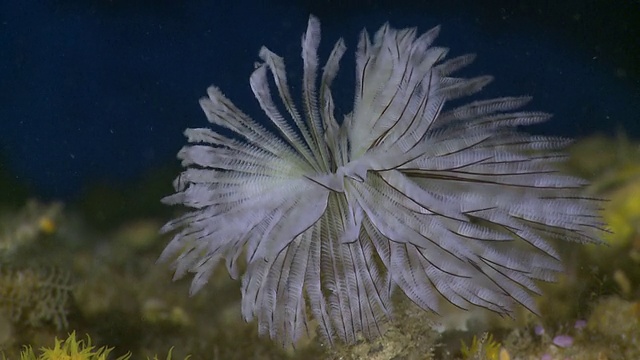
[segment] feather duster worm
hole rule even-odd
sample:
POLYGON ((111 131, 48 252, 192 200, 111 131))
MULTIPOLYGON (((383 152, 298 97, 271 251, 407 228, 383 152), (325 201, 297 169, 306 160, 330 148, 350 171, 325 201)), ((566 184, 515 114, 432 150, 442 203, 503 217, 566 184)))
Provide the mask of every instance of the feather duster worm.
POLYGON ((561 268, 559 256, 549 242, 555 239, 597 243, 591 231, 602 227, 597 212, 598 201, 581 195, 582 180, 561 174, 556 169, 567 139, 523 134, 515 128, 548 120, 546 113, 517 110, 530 100, 524 96, 477 101, 443 111, 444 102, 476 93, 492 80, 488 75, 469 79, 453 77, 454 72, 472 62, 472 54, 445 60, 446 48, 431 46, 439 31, 438 27, 418 36, 415 29, 394 29, 385 24, 372 38, 363 30, 356 51, 356 85, 353 111, 337 122, 331 86, 346 48, 342 39, 336 43, 318 79, 319 20, 312 16, 302 40, 303 77, 301 106, 295 105, 288 85, 283 59, 263 46, 259 54, 262 60, 249 79, 252 91, 273 126, 273 132, 243 113, 214 86, 199 103, 214 128, 186 129, 189 144, 177 154, 186 170, 173 182, 176 193, 163 199, 164 203, 184 205, 192 210, 162 227, 162 232, 177 231, 159 259, 175 259, 176 278, 195 272, 190 292, 195 293, 205 284, 218 263, 224 259, 231 277, 238 278, 240 256, 246 257, 242 279, 242 315, 247 322, 257 318, 259 332, 288 345, 297 341, 306 331, 309 320, 314 317, 326 342, 356 342, 358 332, 370 339, 382 333, 381 324, 392 315, 391 293, 398 288, 420 308, 437 313, 441 298, 463 309, 478 306, 508 315, 518 303, 535 312, 532 294, 540 293, 535 280, 551 281, 561 268), (278 107, 272 98, 271 89, 277 89, 281 102, 278 107))

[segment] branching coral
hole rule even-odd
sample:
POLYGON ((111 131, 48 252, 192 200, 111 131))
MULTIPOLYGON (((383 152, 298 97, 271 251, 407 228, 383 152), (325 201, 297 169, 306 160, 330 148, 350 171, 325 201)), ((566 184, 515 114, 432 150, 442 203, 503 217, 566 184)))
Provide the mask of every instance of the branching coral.
POLYGON ((49 322, 59 330, 67 328, 67 308, 72 289, 68 273, 57 269, 40 269, 4 267, 0 269, 0 310, 6 313, 14 324, 21 327, 28 326, 37 327, 49 322))

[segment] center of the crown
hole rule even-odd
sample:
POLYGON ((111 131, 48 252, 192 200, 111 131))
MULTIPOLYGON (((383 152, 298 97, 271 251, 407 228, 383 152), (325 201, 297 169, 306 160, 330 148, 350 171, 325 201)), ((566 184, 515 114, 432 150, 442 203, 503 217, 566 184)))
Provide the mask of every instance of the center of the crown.
POLYGON ((350 162, 347 164, 338 168, 335 173, 320 173, 312 175, 305 175, 306 178, 315 183, 336 192, 344 193, 344 180, 347 178, 360 182, 366 181, 367 173, 369 167, 366 162, 356 160, 350 162))

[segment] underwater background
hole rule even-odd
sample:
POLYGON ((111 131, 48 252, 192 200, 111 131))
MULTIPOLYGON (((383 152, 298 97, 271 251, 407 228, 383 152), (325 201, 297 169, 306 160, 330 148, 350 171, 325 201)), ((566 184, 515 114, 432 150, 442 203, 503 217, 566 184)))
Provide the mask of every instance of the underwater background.
MULTIPOLYGON (((166 357, 171 347, 173 358, 216 359, 342 358, 346 359, 513 358, 640 359, 640 33, 640 1, 355 1, 242 0, 238 1, 70 1, 0 0, 0 343, 0 348, 9 359, 19 358, 22 345, 54 347, 56 337, 65 340, 70 332, 94 345, 114 347, 112 358, 131 352, 134 358, 166 357), (293 352, 258 337, 255 324, 243 324, 239 312, 239 285, 220 270, 200 294, 188 298, 189 278, 171 283, 171 269, 154 263, 169 237, 157 235, 161 225, 181 210, 162 206, 158 199, 172 192, 171 181, 180 171, 175 155, 184 142, 183 129, 206 124, 198 100, 213 83, 241 108, 258 118, 262 115, 247 82, 262 44, 284 56, 294 75, 300 73, 300 37, 310 12, 321 18, 323 33, 320 56, 325 59, 337 37, 344 37, 351 52, 363 26, 372 31, 388 20, 395 27, 417 26, 421 32, 439 24, 443 27, 436 44, 450 47, 452 56, 477 52, 477 59, 466 71, 496 76, 481 96, 533 95, 532 108, 555 114, 551 120, 526 131, 577 138, 565 170, 591 180, 591 194, 610 199, 602 213, 612 231, 608 236, 609 246, 589 247, 568 246, 563 249, 567 272, 558 283, 546 285, 539 301, 542 318, 524 312, 514 320, 499 318, 486 313, 453 311, 439 319, 406 306, 387 335, 376 342, 328 350, 312 337, 293 352)), ((334 90, 337 108, 350 109, 353 87, 353 55, 348 51, 334 90)), ((288 79, 295 89, 301 78, 288 79)))

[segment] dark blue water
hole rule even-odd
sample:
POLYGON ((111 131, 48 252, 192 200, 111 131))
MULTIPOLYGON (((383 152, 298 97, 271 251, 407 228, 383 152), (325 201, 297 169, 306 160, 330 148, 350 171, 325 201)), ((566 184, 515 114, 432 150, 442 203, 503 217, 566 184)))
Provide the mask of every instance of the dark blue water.
MULTIPOLYGON (((183 128, 207 126, 197 102, 210 84, 216 84, 241 108, 256 118, 263 118, 252 97, 247 81, 262 44, 286 58, 291 70, 299 71, 300 38, 310 11, 319 15, 324 27, 321 52, 325 57, 338 36, 344 36, 351 52, 355 47, 359 30, 366 26, 372 32, 386 20, 396 27, 418 26, 422 31, 440 23, 443 29, 437 44, 450 47, 452 56, 474 51, 479 56, 474 65, 464 71, 465 75, 493 74, 496 79, 483 96, 532 94, 535 99, 530 108, 555 113, 554 119, 532 131, 575 137, 624 130, 633 137, 640 137, 640 54, 640 5, 633 1, 620 2, 617 8, 608 1, 599 2, 569 1, 557 8, 512 2, 507 8, 496 2, 463 1, 444 4, 423 1, 382 4, 372 1, 119 1, 69 1, 1 0, 0 5, 0 149, 3 169, 40 196, 68 198, 78 194, 86 185, 96 181, 125 183, 150 170, 174 162, 176 152, 184 144, 183 128)), ((353 55, 345 57, 335 92, 342 110, 350 110, 353 55)), ((295 91, 299 77, 298 72, 289 79, 295 91)))

